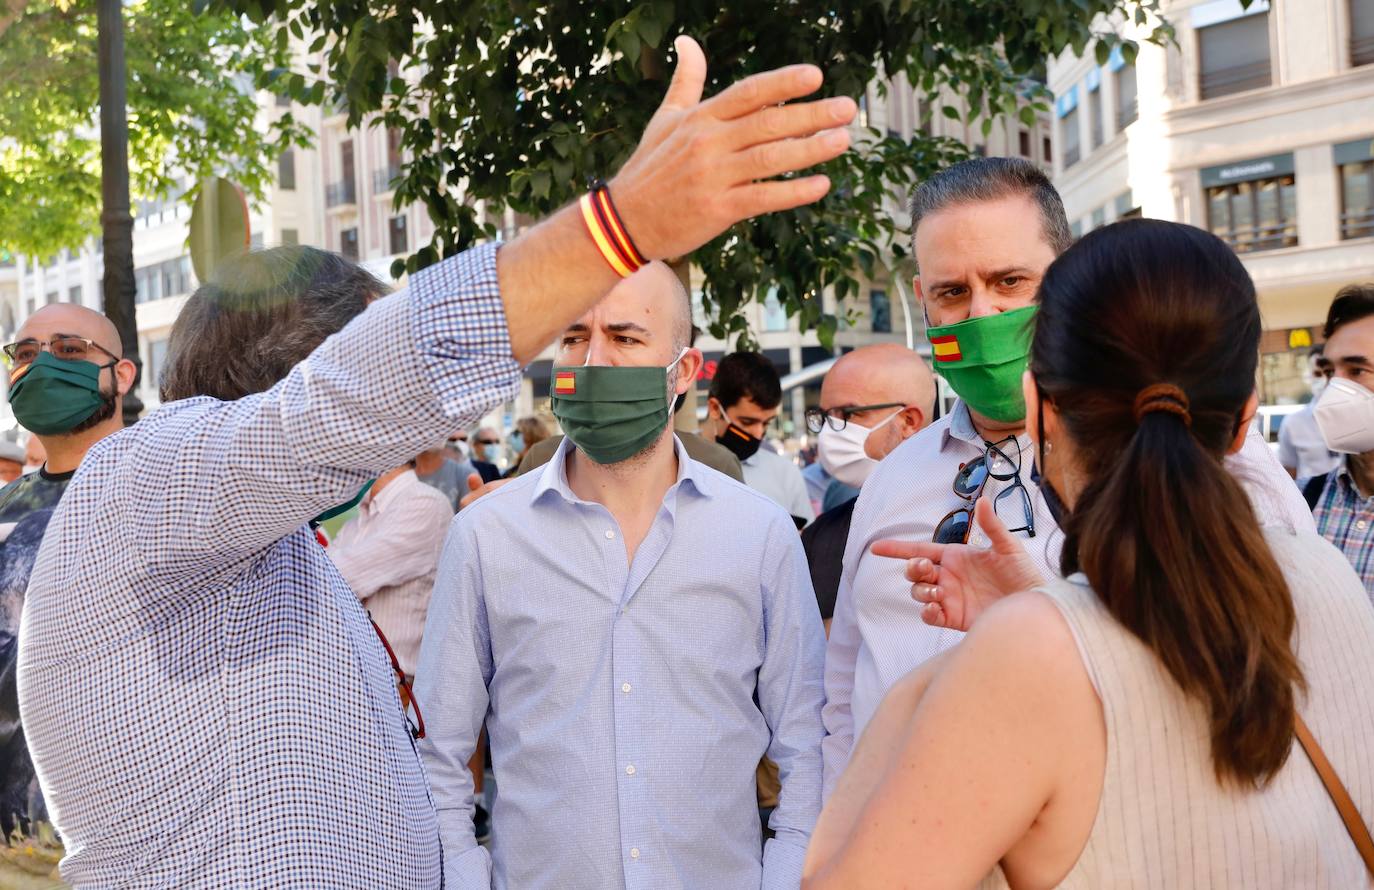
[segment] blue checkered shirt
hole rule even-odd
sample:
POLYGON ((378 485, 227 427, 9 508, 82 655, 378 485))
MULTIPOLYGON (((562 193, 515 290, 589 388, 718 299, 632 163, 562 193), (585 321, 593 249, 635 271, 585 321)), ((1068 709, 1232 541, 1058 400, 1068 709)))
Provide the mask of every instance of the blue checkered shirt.
POLYGON ((202 397, 169 404, 90 450, 51 522, 34 571, 22 619, 19 676, 22 718, 51 814, 66 843, 63 878, 79 887, 433 888, 441 885, 441 849, 436 820, 416 749, 406 730, 389 662, 362 608, 306 524, 311 517, 350 498, 368 478, 404 462, 515 393, 519 379, 497 286, 494 246, 487 245, 414 275, 409 290, 379 301, 268 391, 228 403, 202 397))
POLYGON ((1374 601, 1374 497, 1364 497, 1357 490, 1349 470, 1346 458, 1342 458, 1340 466, 1329 475, 1313 511, 1319 533, 1344 554, 1361 578, 1367 590, 1374 601))
POLYGON ((770 499, 695 461, 677 444, 679 472, 630 564, 618 524, 604 506, 577 498, 566 481, 567 439, 542 471, 526 474, 460 512, 453 522, 432 597, 416 679, 430 733, 421 743, 442 828, 449 886, 469 890, 797 890, 806 848, 820 805, 824 636, 800 539, 789 516, 770 499), (485 718, 496 775, 491 858, 473 840, 472 782, 467 763, 485 718), (754 772, 765 752, 779 765, 781 800, 769 820, 776 837, 762 844, 754 772))

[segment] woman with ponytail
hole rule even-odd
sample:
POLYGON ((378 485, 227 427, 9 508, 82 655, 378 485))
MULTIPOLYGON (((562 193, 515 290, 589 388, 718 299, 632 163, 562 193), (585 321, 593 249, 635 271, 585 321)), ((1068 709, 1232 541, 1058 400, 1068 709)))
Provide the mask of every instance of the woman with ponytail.
MULTIPOLYGON (((1246 495, 1221 462, 1240 447, 1256 409, 1255 381, 1261 322, 1252 282, 1231 249, 1209 233, 1176 223, 1134 219, 1092 232, 1052 264, 1042 283, 1025 391, 1044 495, 1062 511, 1062 577, 987 606, 961 644, 895 686, 872 721, 815 830, 806 867, 806 890, 885 888, 1365 887, 1374 879, 1354 839, 1374 826, 1374 612, 1358 578, 1341 554, 1313 533, 1261 529, 1246 495), (1352 800, 1355 815, 1346 823, 1295 732, 1307 727, 1352 800)), ((980 502, 976 512, 995 544, 983 562, 999 559, 993 512, 980 502)))

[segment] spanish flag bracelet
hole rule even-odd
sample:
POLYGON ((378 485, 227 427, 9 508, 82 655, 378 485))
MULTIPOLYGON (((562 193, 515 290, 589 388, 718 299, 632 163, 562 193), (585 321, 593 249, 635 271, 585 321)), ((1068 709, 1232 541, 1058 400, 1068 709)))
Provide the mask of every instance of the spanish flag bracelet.
POLYGON ((647 263, 629 236, 611 199, 609 189, 603 179, 591 184, 591 190, 580 199, 580 207, 584 221, 591 236, 605 260, 622 277, 628 277, 647 263))

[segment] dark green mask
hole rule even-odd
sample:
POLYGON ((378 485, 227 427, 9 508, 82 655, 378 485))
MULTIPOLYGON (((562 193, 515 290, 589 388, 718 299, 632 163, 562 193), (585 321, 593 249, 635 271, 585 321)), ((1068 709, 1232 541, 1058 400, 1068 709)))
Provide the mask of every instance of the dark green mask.
POLYGON ((53 435, 68 433, 97 412, 104 402, 99 383, 100 373, 104 368, 113 367, 115 362, 102 366, 88 361, 73 361, 54 358, 48 351, 41 351, 32 363, 16 369, 11 376, 9 401, 16 418, 23 427, 36 434, 53 435))
POLYGON ((672 399, 668 387, 669 375, 685 354, 685 350, 667 367, 586 366, 554 368, 551 392, 552 410, 570 441, 592 460, 600 464, 619 463, 642 452, 658 438, 669 422, 672 399))

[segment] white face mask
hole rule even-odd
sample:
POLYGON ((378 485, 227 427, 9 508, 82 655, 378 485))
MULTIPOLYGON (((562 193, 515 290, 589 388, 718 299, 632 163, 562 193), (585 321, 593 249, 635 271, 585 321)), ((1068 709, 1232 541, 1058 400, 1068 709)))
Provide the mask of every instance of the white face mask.
POLYGON ((447 448, 461 459, 466 460, 470 455, 468 443, 464 440, 452 440, 447 443, 447 448))
POLYGON ((1314 407, 1314 416, 1328 448, 1335 452, 1359 454, 1374 451, 1374 392, 1354 382, 1341 378, 1331 378, 1314 407))
POLYGON ((818 452, 821 465, 831 477, 854 488, 861 487, 878 463, 865 453, 865 440, 876 430, 891 422, 901 413, 901 408, 872 428, 864 427, 850 420, 843 430, 835 431, 826 422, 818 436, 818 452))

